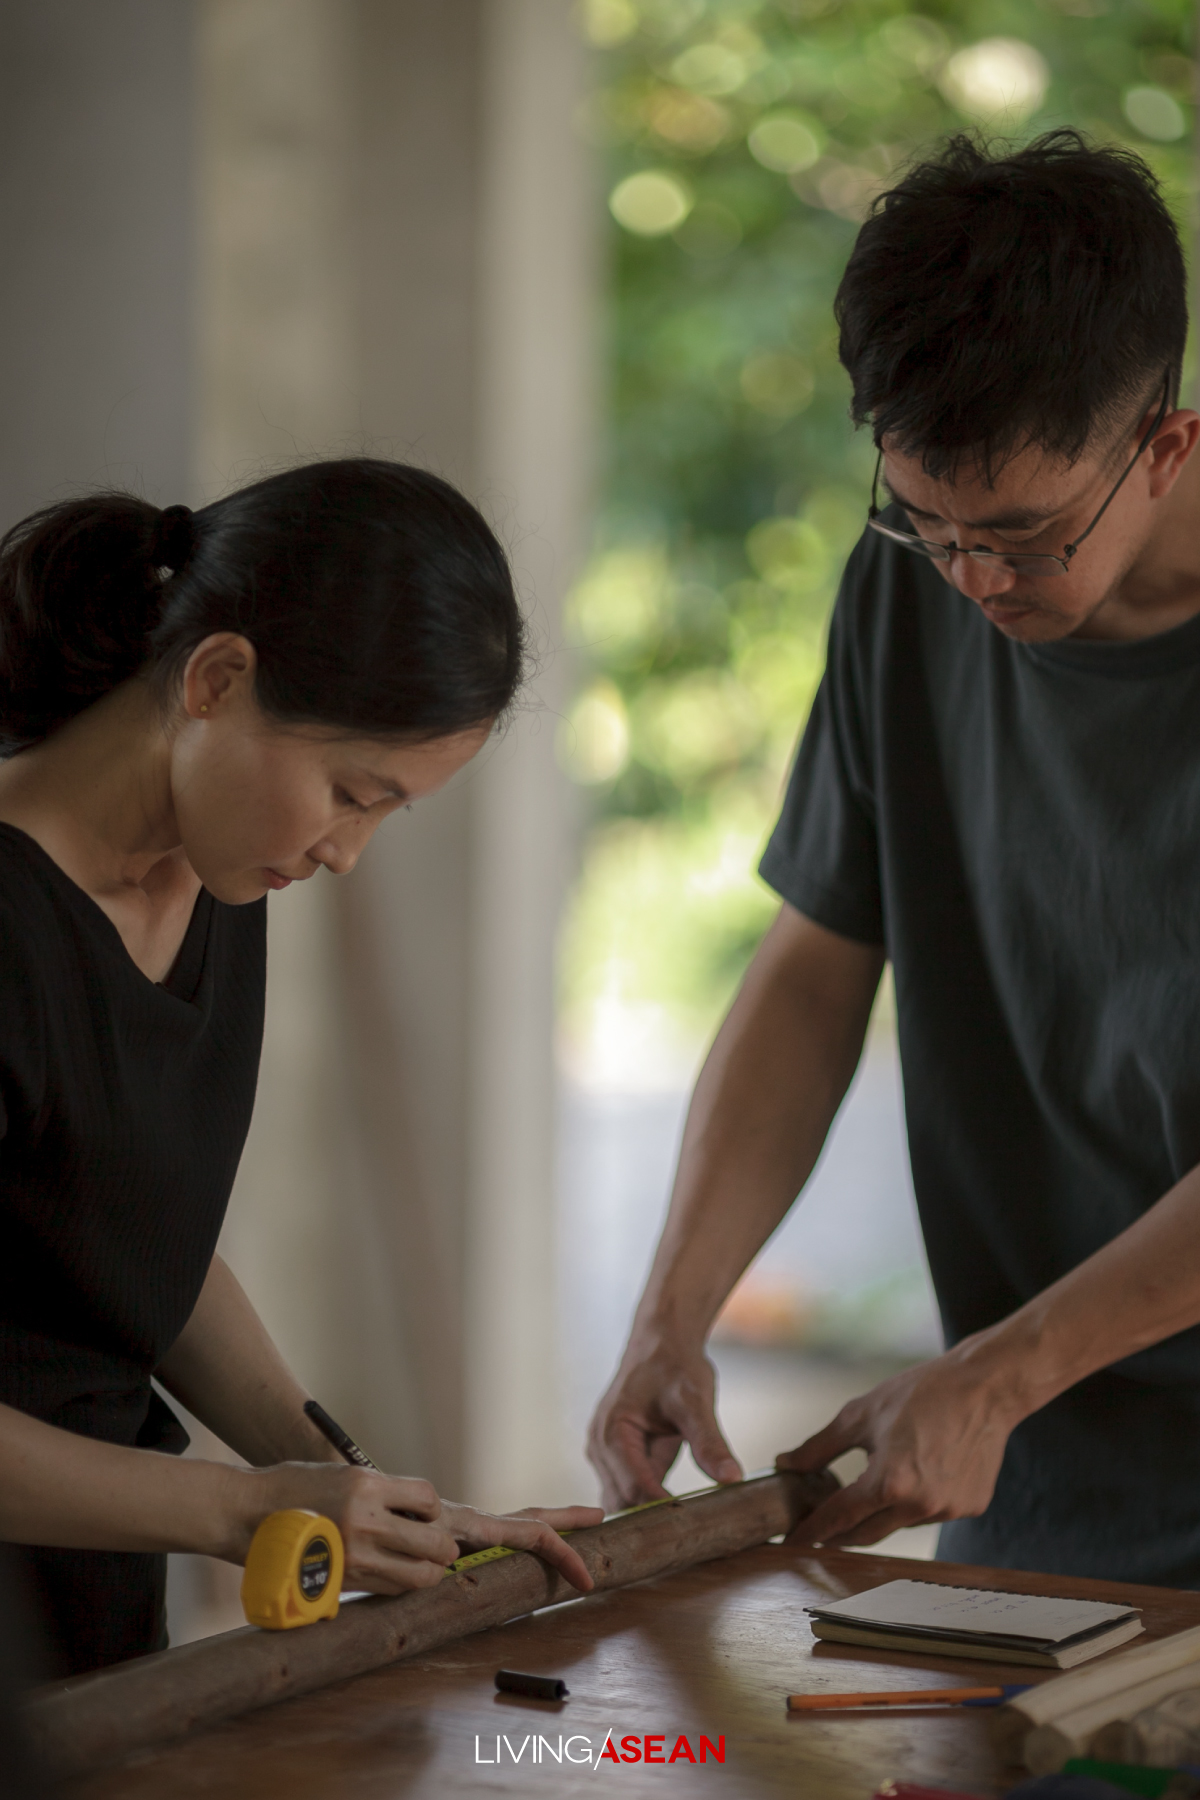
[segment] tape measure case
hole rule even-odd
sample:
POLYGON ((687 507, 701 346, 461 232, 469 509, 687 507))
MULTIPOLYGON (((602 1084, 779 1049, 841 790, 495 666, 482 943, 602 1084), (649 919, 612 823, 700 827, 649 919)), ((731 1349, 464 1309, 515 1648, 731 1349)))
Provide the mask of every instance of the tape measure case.
POLYGON ((271 1514, 257 1527, 245 1565, 240 1594, 247 1622, 264 1629, 286 1629, 337 1616, 344 1571, 344 1549, 339 1530, 332 1520, 307 1510, 291 1509, 271 1514))

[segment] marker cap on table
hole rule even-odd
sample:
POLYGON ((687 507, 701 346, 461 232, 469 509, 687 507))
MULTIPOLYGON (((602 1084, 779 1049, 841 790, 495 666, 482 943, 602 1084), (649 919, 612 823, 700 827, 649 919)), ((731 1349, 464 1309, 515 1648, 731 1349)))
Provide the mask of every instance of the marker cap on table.
POLYGON ((568 1697, 569 1691, 564 1681, 558 1678, 502 1669, 495 1674, 495 1687, 500 1691, 550 1701, 562 1701, 568 1697))

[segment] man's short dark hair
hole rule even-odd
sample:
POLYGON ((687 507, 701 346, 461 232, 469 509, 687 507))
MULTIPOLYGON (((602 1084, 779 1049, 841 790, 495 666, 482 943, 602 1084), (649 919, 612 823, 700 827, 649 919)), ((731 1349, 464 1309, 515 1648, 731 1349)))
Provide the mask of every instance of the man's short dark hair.
POLYGON ((956 136, 879 198, 858 236, 836 299, 841 359, 853 382, 852 416, 942 479, 969 461, 990 481, 1008 458, 1030 443, 1073 462, 1097 437, 1111 441, 1130 433, 1171 369, 1173 399, 1177 393, 1187 329, 1187 282, 1179 236, 1152 172, 1131 150, 1090 144, 1077 131, 1050 131, 1024 148, 995 155, 969 135, 956 136))

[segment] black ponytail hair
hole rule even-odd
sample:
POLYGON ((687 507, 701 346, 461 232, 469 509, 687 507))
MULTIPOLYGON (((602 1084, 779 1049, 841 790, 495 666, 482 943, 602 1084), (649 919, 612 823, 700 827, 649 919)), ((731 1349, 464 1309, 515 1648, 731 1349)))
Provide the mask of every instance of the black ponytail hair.
POLYGON ((509 710, 523 677, 524 628, 505 554, 481 515, 450 484, 420 469, 380 460, 357 458, 304 465, 260 481, 192 514, 184 506, 161 510, 132 495, 106 492, 53 505, 20 522, 0 540, 0 755, 34 744, 128 678, 145 672, 166 701, 194 648, 213 632, 244 634, 257 652, 256 699, 280 723, 325 725, 351 735, 424 741, 489 724, 509 710))

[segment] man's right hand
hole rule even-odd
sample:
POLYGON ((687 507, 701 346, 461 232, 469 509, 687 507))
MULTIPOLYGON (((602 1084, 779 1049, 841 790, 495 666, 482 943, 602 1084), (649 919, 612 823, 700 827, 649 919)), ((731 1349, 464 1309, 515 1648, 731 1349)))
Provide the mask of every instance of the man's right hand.
POLYGON ((741 1480, 743 1472, 719 1428, 715 1412, 715 1373, 702 1351, 686 1352, 669 1344, 641 1350, 635 1341, 630 1344, 616 1377, 598 1407, 589 1429, 588 1456, 601 1479, 603 1504, 611 1511, 666 1497, 663 1479, 686 1441, 699 1467, 717 1483, 741 1480))
POLYGON ((619 1507, 664 1498, 663 1478, 686 1440, 700 1468, 720 1483, 740 1479, 741 1471, 715 1420, 713 1371, 702 1345, 726 1296, 786 1213, 808 1178, 858 1062, 883 963, 883 947, 841 938, 785 904, 761 943, 700 1074, 688 1115, 669 1212, 624 1359, 590 1426, 588 1454, 602 1480, 605 1505, 619 1507))

